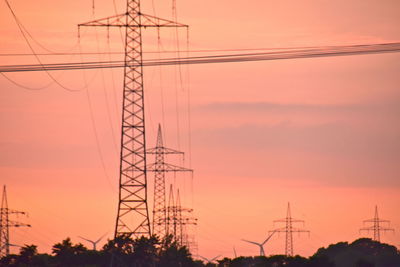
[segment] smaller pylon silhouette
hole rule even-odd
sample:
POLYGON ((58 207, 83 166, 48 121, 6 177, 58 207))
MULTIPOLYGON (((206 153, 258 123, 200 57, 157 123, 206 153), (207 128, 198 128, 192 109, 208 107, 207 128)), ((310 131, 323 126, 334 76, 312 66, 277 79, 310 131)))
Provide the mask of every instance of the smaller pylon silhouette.
POLYGON ((162 135, 161 126, 159 123, 158 128, 156 146, 147 150, 146 153, 149 154, 154 155, 155 161, 147 166, 147 171, 154 172, 154 195, 153 210, 152 233, 163 239, 168 230, 167 227, 166 191, 165 186, 166 173, 190 172, 193 173, 193 170, 171 164, 166 162, 166 155, 184 155, 184 153, 164 146, 162 135))
POLYGON ((284 227, 273 230, 273 231, 277 232, 281 232, 285 233, 286 238, 285 247, 285 255, 288 256, 293 256, 293 233, 304 233, 302 232, 310 233, 310 231, 293 227, 293 223, 297 223, 301 222, 304 226, 304 222, 305 221, 292 218, 291 215, 290 203, 288 203, 287 210, 287 214, 286 218, 278 220, 275 220, 274 223, 278 223, 279 222, 287 224, 284 227))
POLYGON ((189 250, 193 250, 195 246, 194 242, 190 240, 189 236, 187 233, 187 227, 185 226, 192 225, 197 225, 197 218, 192 217, 193 209, 190 209, 182 207, 180 201, 179 189, 178 188, 176 198, 174 198, 173 187, 171 184, 170 186, 169 203, 167 209, 167 234, 172 234, 176 243, 181 246, 186 246, 189 250))
POLYGON ((374 236, 373 240, 380 242, 380 233, 383 232, 390 231, 394 232, 394 229, 392 228, 386 227, 381 224, 387 224, 388 226, 390 225, 390 221, 388 220, 381 220, 378 215, 378 209, 376 205, 375 207, 375 215, 373 219, 365 220, 364 219, 364 224, 367 223, 373 223, 373 225, 372 226, 360 228, 360 232, 365 231, 370 232, 368 231, 372 231, 374 232, 374 236))
POLYGON ((16 215, 20 214, 25 215, 27 214, 24 212, 8 209, 8 204, 6 191, 6 187, 4 184, 3 191, 2 200, 0 212, 0 258, 9 255, 10 251, 10 246, 16 246, 10 244, 9 229, 11 227, 32 227, 28 224, 26 224, 19 222, 9 220, 9 216, 12 215, 16 215))
POLYGON ((256 242, 243 239, 241 240, 258 246, 259 246, 260 250, 260 256, 265 256, 265 252, 264 247, 265 243, 268 242, 268 241, 273 235, 276 231, 272 231, 272 232, 262 243, 258 243, 256 242))

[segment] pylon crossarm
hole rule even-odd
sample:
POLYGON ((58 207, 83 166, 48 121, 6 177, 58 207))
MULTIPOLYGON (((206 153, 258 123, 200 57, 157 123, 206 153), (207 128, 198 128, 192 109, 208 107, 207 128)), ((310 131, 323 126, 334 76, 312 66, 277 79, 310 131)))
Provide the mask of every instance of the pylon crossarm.
POLYGON ((147 149, 146 152, 148 154, 181 154, 183 155, 185 153, 177 150, 176 150, 164 147, 152 147, 154 148, 147 149))
POLYGON ((78 23, 78 27, 87 26, 97 26, 116 27, 121 27, 128 26, 126 22, 126 13, 122 14, 120 14, 100 19, 94 20, 87 22, 79 24, 78 23))
POLYGON ((193 218, 186 218, 181 220, 182 225, 197 225, 197 219, 193 218))
POLYGON ((169 20, 160 18, 142 13, 138 14, 141 16, 141 24, 127 24, 126 16, 132 16, 132 14, 124 13, 125 14, 120 14, 87 22, 79 24, 78 23, 78 27, 88 26, 117 27, 145 27, 143 28, 150 27, 189 27, 187 25, 169 20))
POLYGON ((384 232, 389 231, 394 233, 396 231, 394 229, 390 228, 381 228, 380 230, 384 232))
POLYGON ((24 215, 27 213, 25 212, 18 211, 16 210, 11 210, 9 209, 7 210, 8 214, 19 214, 24 215))
POLYGON ((189 27, 188 25, 173 21, 165 19, 163 19, 153 16, 141 13, 142 22, 141 25, 143 27, 184 27, 188 28, 189 27))
POLYGON ((31 227, 31 225, 23 223, 12 221, 8 221, 8 222, 7 226, 10 227, 31 227))
POLYGON ((150 172, 161 172, 159 171, 166 172, 193 172, 193 170, 177 166, 172 164, 166 163, 164 163, 163 167, 165 168, 161 170, 159 169, 158 168, 158 164, 154 163, 147 165, 147 171, 150 172))
POLYGON ((304 220, 295 219, 291 218, 283 218, 285 219, 280 219, 272 221, 275 223, 281 222, 285 222, 285 223, 290 220, 292 223, 300 222, 304 223, 304 220))
POLYGON ((292 217, 291 222, 293 223, 300 222, 304 224, 306 222, 304 220, 294 219, 292 217))
POLYGON ((308 230, 301 229, 292 227, 292 232, 301 233, 310 233, 310 231, 308 230))
POLYGON ((390 222, 389 220, 385 220, 377 219, 379 220, 373 219, 368 219, 370 220, 365 220, 362 222, 366 223, 370 222, 375 223, 373 222, 386 223, 390 223, 390 222))

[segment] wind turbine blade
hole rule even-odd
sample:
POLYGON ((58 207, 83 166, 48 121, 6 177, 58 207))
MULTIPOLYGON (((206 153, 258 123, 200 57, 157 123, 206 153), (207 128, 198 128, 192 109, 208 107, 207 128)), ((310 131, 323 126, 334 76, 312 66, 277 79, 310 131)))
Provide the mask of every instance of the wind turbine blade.
POLYGON ((199 257, 208 262, 210 262, 210 260, 200 255, 198 255, 199 257))
POLYGON ((273 231, 261 245, 263 245, 273 236, 276 231, 273 231))
POLYGON ((93 241, 80 236, 77 236, 80 238, 88 242, 93 243, 93 241))
POLYGON ((241 240, 255 245, 261 246, 261 244, 256 242, 243 239, 241 240))
POLYGON ((106 233, 100 237, 97 241, 94 242, 97 243, 105 237, 108 233, 109 232, 106 233))
POLYGON ((215 257, 210 260, 210 262, 213 262, 214 261, 222 255, 219 255, 215 257))

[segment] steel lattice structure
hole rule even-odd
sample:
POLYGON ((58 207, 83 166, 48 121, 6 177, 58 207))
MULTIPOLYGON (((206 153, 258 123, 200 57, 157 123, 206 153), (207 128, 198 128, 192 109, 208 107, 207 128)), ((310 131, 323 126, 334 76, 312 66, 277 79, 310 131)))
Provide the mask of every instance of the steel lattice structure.
POLYGON ((310 231, 293 227, 293 223, 297 223, 300 222, 304 224, 304 222, 305 221, 292 218, 291 215, 290 203, 288 203, 287 209, 287 213, 286 218, 278 220, 275 220, 274 223, 280 222, 281 223, 285 223, 285 227, 279 228, 269 232, 281 232, 285 233, 286 240, 285 245, 285 255, 288 256, 293 256, 293 233, 301 233, 303 232, 310 233, 310 231))
POLYGON ((371 223, 374 225, 367 227, 361 228, 360 231, 372 231, 374 232, 374 236, 373 240, 380 242, 380 232, 384 232, 389 231, 395 232, 393 228, 386 227, 381 224, 387 223, 389 226, 390 222, 389 220, 381 220, 378 215, 378 209, 376 205, 375 208, 375 214, 373 219, 365 220, 364 219, 364 223, 371 223))
POLYGON ((181 206, 180 196, 178 188, 176 198, 174 196, 174 190, 172 185, 170 185, 169 199, 167 209, 166 208, 167 214, 167 218, 166 222, 167 230, 167 234, 173 236, 174 240, 177 244, 181 246, 185 246, 190 249, 193 247, 193 242, 190 242, 186 226, 191 225, 197 225, 197 218, 192 217, 193 209, 185 208, 181 206))
POLYGON ((146 27, 189 27, 186 25, 148 15, 142 14, 140 7, 140 0, 127 0, 126 13, 80 24, 77 26, 125 27, 126 31, 125 36, 124 83, 123 90, 122 119, 120 162, 119 195, 119 199, 117 216, 115 230, 115 236, 126 235, 136 237, 143 236, 150 236, 151 232, 147 200, 147 177, 144 99, 143 74, 142 45, 142 37, 141 28, 146 27))
POLYGON ((162 135, 161 125, 159 125, 158 129, 156 145, 155 147, 147 150, 147 154, 151 154, 155 155, 155 162, 148 165, 147 170, 153 172, 154 172, 154 191, 153 214, 152 233, 162 238, 167 234, 167 217, 166 200, 165 177, 166 172, 193 172, 192 170, 178 166, 173 165, 166 162, 165 156, 174 154, 183 155, 184 153, 176 150, 164 147, 162 135))
POLYGON ((9 215, 18 214, 27 214, 24 212, 13 210, 8 209, 8 204, 6 191, 6 187, 4 184, 0 213, 0 258, 7 256, 10 252, 10 245, 9 228, 12 227, 30 227, 30 225, 14 221, 10 221, 9 219, 9 215))

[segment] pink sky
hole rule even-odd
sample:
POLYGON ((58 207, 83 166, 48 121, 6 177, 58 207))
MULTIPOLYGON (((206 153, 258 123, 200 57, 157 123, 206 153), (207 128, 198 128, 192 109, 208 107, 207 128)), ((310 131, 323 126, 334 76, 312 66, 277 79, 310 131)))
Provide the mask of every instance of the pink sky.
MULTIPOLYGON (((388 54, 246 63, 182 66, 182 87, 176 67, 145 68, 146 112, 148 145, 153 147, 158 122, 162 122, 167 146, 186 151, 185 164, 195 170, 192 195, 190 177, 169 177, 181 187, 185 205, 193 205, 199 221, 196 235, 199 246, 199 254, 208 257, 219 255, 233 257, 233 245, 239 255, 256 255, 259 249, 241 241, 242 238, 261 242, 273 227, 272 221, 285 216, 287 202, 291 201, 293 217, 306 221, 305 228, 311 230, 311 235, 295 235, 294 251, 306 257, 322 246, 341 241, 352 241, 360 236, 358 230, 362 226, 362 220, 372 218, 375 204, 379 206, 381 218, 390 220, 393 228, 400 230, 400 163, 400 54, 388 54)), ((86 91, 71 93, 53 84, 46 89, 35 92, 19 88, 0 76, 0 182, 7 185, 10 208, 29 212, 29 218, 18 218, 33 225, 31 229, 13 229, 11 237, 13 244, 39 244, 39 251, 49 251, 50 246, 68 236, 78 243, 78 235, 94 239, 107 232, 112 237, 116 213, 119 164, 118 151, 122 70, 53 73, 67 87, 82 88, 86 77, 100 148, 96 144, 86 91), (104 170, 99 157, 99 148, 104 161, 104 170)), ((239 1, 178 1, 178 20, 190 25, 190 50, 338 45, 395 42, 400 40, 400 3, 396 1, 285 1, 251 1, 251 5, 239 1)), ((56 52, 77 51, 77 24, 92 19, 91 1, 35 1, 9 0, 21 22, 40 43, 56 52)), ((0 2, 0 53, 31 53, 4 3, 0 2)), ((123 51, 118 29, 110 30, 109 48, 106 29, 84 29, 80 40, 82 52, 123 51)), ((27 86, 40 87, 50 82, 45 73, 21 73, 8 76, 27 86)), ((265 247, 267 254, 284 253, 284 235, 273 237, 265 247)), ((95 18, 113 15, 112 0, 96 1, 95 18)), ((157 51, 156 31, 144 30, 144 51, 157 51)), ((171 1, 157 0, 155 8, 157 16, 171 18, 171 1)), ((165 50, 175 50, 174 31, 162 29, 161 37, 165 50)), ((37 64, 33 57, 2 57, 0 65, 26 63, 37 64)), ((80 56, 40 57, 45 62, 81 61, 80 56)), ((382 236, 382 241, 399 246, 399 236, 388 233, 382 236)), ((152 1, 142 1, 142 13, 153 14, 152 1)), ((186 49, 186 31, 179 30, 180 48, 186 49)), ((117 8, 122 14, 124 1, 116 0, 117 8)), ((97 60, 99 56, 84 56, 84 60, 97 60)), ((46 52, 32 41, 36 52, 46 52)), ((149 174, 150 194, 153 180, 149 174)))

